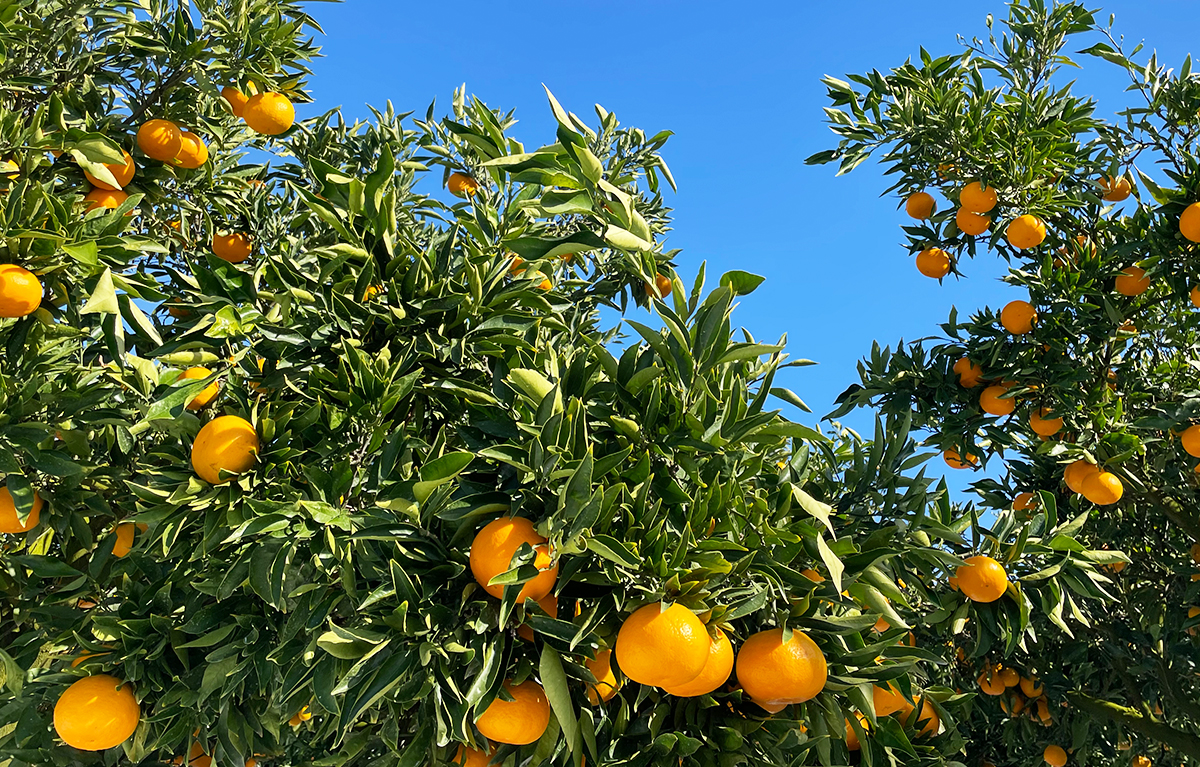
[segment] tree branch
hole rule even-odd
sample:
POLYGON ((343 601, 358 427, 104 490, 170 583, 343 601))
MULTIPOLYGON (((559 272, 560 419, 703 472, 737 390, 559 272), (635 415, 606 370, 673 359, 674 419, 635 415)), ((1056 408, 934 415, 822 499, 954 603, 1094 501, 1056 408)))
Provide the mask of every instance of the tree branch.
POLYGON ((1067 697, 1081 710, 1094 717, 1121 724, 1147 737, 1169 746, 1194 758, 1200 758, 1200 737, 1173 728, 1168 725, 1134 709, 1106 701, 1098 700, 1080 692, 1070 692, 1067 697))
POLYGON ((170 75, 157 86, 138 107, 133 110, 130 115, 122 124, 123 129, 138 123, 150 107, 155 104, 186 77, 186 66, 170 75))

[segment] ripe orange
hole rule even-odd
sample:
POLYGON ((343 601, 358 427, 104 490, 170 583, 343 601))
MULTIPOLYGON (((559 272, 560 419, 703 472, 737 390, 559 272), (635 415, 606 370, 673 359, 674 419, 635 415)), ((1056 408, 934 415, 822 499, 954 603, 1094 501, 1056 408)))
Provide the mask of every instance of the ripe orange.
POLYGON ((654 284, 645 283, 644 288, 647 296, 654 298, 664 299, 672 293, 673 289, 673 283, 671 279, 665 275, 660 273, 656 274, 654 284))
POLYGON ((1009 243, 1014 247, 1021 250, 1032 248, 1040 245, 1046 236, 1045 225, 1039 218, 1030 214, 1024 214, 1013 220, 1009 225, 1006 231, 1006 236, 1009 243))
POLYGON ((692 680, 684 684, 664 687, 665 692, 678 697, 695 697, 708 694, 717 689, 727 681, 733 669, 734 663, 734 653, 732 645, 728 637, 720 628, 716 628, 716 637, 711 639, 706 662, 700 674, 692 680))
POLYGON ((886 688, 878 685, 873 686, 872 695, 875 712, 877 717, 887 716, 897 712, 902 712, 902 716, 905 716, 914 709, 914 705, 907 700, 904 696, 889 683, 886 688))
POLYGON ((503 685, 514 701, 505 701, 498 695, 485 712, 476 719, 476 725, 482 734, 490 740, 505 744, 524 745, 537 741, 546 730, 550 719, 550 707, 543 688, 535 681, 529 679, 515 686, 508 680, 503 685))
POLYGON ((1196 286, 1191 289, 1189 294, 1190 300, 1194 307, 1200 308, 1200 286, 1196 286))
POLYGON ((96 188, 85 194, 83 199, 87 204, 87 212, 103 208, 110 210, 114 210, 118 207, 128 198, 128 194, 120 190, 108 190, 96 188))
POLYGON ((675 687, 689 683, 701 674, 708 659, 711 641, 705 626, 692 611, 678 604, 673 604, 664 611, 659 603, 652 603, 639 608, 624 620, 619 631, 615 647, 618 662, 625 675, 634 681, 650 686, 675 687))
MULTIPOLYGON (((931 702, 927 699, 920 700, 920 707, 917 713, 916 726, 920 728, 917 734, 920 737, 930 737, 936 735, 940 729, 940 718, 931 702)), ((906 713, 901 716, 902 723, 907 724, 910 713, 906 713)))
POLYGON ((131 687, 112 676, 99 674, 79 679, 64 691, 55 704, 53 715, 54 727, 60 738, 69 746, 85 751, 101 751, 117 746, 133 734, 140 718, 140 709, 131 687))
MULTIPOLYGON (((558 614, 558 600, 556 594, 550 593, 541 599, 535 600, 537 605, 551 618, 557 618, 558 614)), ((532 628, 528 625, 523 624, 517 628, 517 635, 526 641, 534 642, 534 633, 532 628)))
POLYGON ((1044 687, 1038 685, 1036 676, 1032 677, 1022 678, 1020 684, 1020 688, 1023 693, 1031 699, 1035 699, 1041 697, 1044 692, 1044 687))
POLYGON ((477 193, 480 188, 480 184, 472 177, 464 173, 458 172, 454 172, 449 177, 447 181, 447 189, 456 196, 462 198, 468 198, 477 193))
POLYGON ((960 231, 965 234, 974 236, 982 234, 988 231, 992 220, 989 217, 973 212, 964 207, 960 207, 957 211, 955 217, 956 224, 960 231))
POLYGON ((1002 309, 1000 317, 1002 326, 1014 335, 1022 335, 1030 332, 1037 320, 1037 313, 1029 302, 1022 300, 1013 300, 1002 309))
POLYGON ((979 687, 984 694, 992 696, 998 696, 1003 694, 1007 688, 1000 679, 998 670, 989 671, 985 670, 977 680, 979 687))
POLYGON ((151 119, 142 124, 139 128, 136 139, 137 146, 144 154, 152 159, 164 162, 170 162, 179 151, 181 144, 181 134, 179 129, 173 122, 162 119, 151 119))
POLYGON ((197 135, 186 130, 181 132, 181 144, 180 149, 172 160, 173 165, 186 169, 196 169, 200 167, 207 161, 209 154, 207 147, 202 139, 197 135))
POLYGON ((135 173, 136 165, 128 152, 124 152, 124 162, 120 164, 112 163, 105 163, 104 167, 112 174, 117 183, 117 187, 96 178, 85 170, 84 174, 86 179, 95 188, 111 191, 124 188, 132 179, 135 173))
POLYGON ((977 555, 964 559, 964 564, 958 567, 956 571, 960 589, 964 595, 975 602, 988 603, 998 600, 1007 591, 1008 579, 1004 567, 998 562, 990 557, 977 555))
POLYGON ((1030 413, 1029 421, 1031 429, 1040 436, 1047 437, 1052 436, 1060 431, 1063 426, 1063 418, 1059 417, 1055 418, 1048 417, 1052 412, 1050 408, 1043 407, 1030 413))
POLYGON ((1134 757, 1131 763, 1131 767, 1152 767, 1152 763, 1150 759, 1142 754, 1134 757))
POLYGON ((1014 691, 1010 696, 1002 697, 1000 702, 1002 710, 1011 717, 1017 717, 1026 709, 1026 702, 1022 696, 1014 691))
POLYGON ((293 104, 285 95, 275 92, 265 92, 248 97, 241 115, 246 124, 257 133, 272 136, 282 134, 292 127, 295 120, 295 112, 293 104))
POLYGON ((1181 433, 1181 438, 1182 446, 1188 454, 1194 457, 1200 457, 1200 425, 1191 425, 1181 433))
POLYGON ((311 720, 312 714, 310 707, 306 704, 289 719, 289 725, 296 727, 305 722, 311 720))
POLYGON ((552 558, 546 539, 539 535, 531 521, 523 517, 501 517, 484 526, 474 538, 469 555, 469 565, 475 579, 486 592, 497 598, 503 598, 505 586, 501 585, 488 585, 491 579, 509 570, 511 561, 519 548, 524 544, 529 544, 536 551, 534 564, 540 572, 534 578, 522 585, 517 600, 522 603, 527 599, 540 600, 550 593, 556 581, 558 570, 557 562, 551 564, 552 558))
POLYGON ((972 213, 983 214, 992 210, 998 202, 995 188, 982 186, 979 182, 975 181, 964 186, 960 192, 959 199, 961 207, 972 213))
POLYGON ((1052 767, 1064 767, 1067 761, 1067 755, 1064 749, 1057 745, 1049 745, 1044 749, 1043 757, 1046 763, 1052 767))
POLYGON ((454 758, 452 764, 462 767, 487 767, 489 764, 495 749, 488 744, 487 750, 474 749, 468 747, 464 744, 460 744, 457 750, 454 758))
POLYGON ((230 263, 241 263, 249 257, 252 249, 252 239, 247 235, 240 233, 232 233, 228 234, 214 234, 211 246, 212 251, 217 257, 230 263))
POLYGON ((1064 481, 1071 490, 1076 493, 1082 493, 1083 489, 1083 483, 1091 474, 1099 472, 1099 468, 1093 464, 1083 459, 1079 459, 1068 465, 1064 472, 1064 481))
POLYGON ((1137 266, 1129 266, 1121 274, 1115 278, 1115 290, 1123 295, 1131 297, 1141 295, 1150 287, 1150 280, 1145 275, 1145 270, 1137 266))
POLYGON ((1022 511, 1032 509, 1036 507, 1036 500, 1033 492, 1021 492, 1016 495, 1013 501, 1013 509, 1016 511, 1022 511))
POLYGON ((1020 674, 1016 669, 1009 667, 1005 667, 1000 670, 999 678, 1006 688, 1017 687, 1020 683, 1020 674))
POLYGON ((552 289, 553 284, 545 274, 539 271, 533 271, 525 274, 524 277, 533 280, 538 280, 537 287, 543 291, 548 291, 552 289))
POLYGON ((807 568, 799 573, 811 581, 818 583, 824 582, 824 579, 819 572, 811 568, 807 568))
POLYGON ((1186 208, 1181 215, 1179 222, 1179 228, 1181 233, 1187 239, 1193 242, 1200 242, 1200 203, 1193 203, 1186 208))
POLYGON ((0 318, 14 318, 27 316, 39 307, 42 299, 43 289, 39 279, 31 272, 16 264, 0 264, 0 318))
POLYGON ((253 425, 239 416, 225 415, 214 419, 202 427, 194 440, 191 453, 191 462, 194 469, 201 478, 214 485, 229 481, 231 477, 221 478, 221 471, 237 474, 247 471, 254 465, 260 445, 257 433, 253 425))
POLYGON ((617 680, 611 665, 611 650, 606 649, 597 653, 595 658, 585 661, 585 665, 597 680, 595 685, 588 684, 586 692, 590 703, 594 706, 611 699, 618 692, 617 680))
POLYGON ((1132 189, 1131 182, 1126 176, 1122 175, 1115 179, 1109 176, 1104 177, 1099 181, 1102 193, 1101 199, 1105 201, 1117 202, 1122 201, 1129 197, 1132 189))
POLYGON ((1102 471, 1097 471, 1086 476, 1083 480, 1081 494, 1090 501, 1098 505, 1110 505, 1119 501, 1123 494, 1123 486, 1119 478, 1110 472, 1102 471))
POLYGON ((237 88, 232 86, 224 86, 221 91, 221 95, 229 103, 232 113, 239 118, 243 117, 244 108, 248 100, 247 96, 237 88))
POLYGON ((979 400, 980 406, 983 411, 994 416, 1005 416, 1010 414, 1015 410, 1016 401, 1012 398, 1003 398, 1008 391, 1008 387, 1001 385, 993 385, 987 387, 981 392, 979 400))
POLYGON ((27 532, 37 526, 40 516, 40 511, 44 503, 35 490, 34 494, 33 506, 23 526, 19 520, 13 499, 10 492, 6 486, 0 486, 0 533, 14 534, 27 532))
POLYGON ((1045 727, 1049 725, 1054 721, 1050 713, 1048 703, 1045 697, 1042 697, 1037 700, 1037 717, 1045 727))
POLYGON ((951 266, 951 259, 945 251, 939 248, 930 248, 920 252, 916 258, 916 265, 920 273, 925 276, 936 279, 940 279, 950 272, 951 266))
POLYGON ((905 209, 908 215, 914 219, 921 220, 928 219, 936 209, 935 200, 928 192, 920 191, 909 196, 906 200, 905 205, 905 209))
POLYGON ((974 388, 980 381, 983 371, 982 367, 973 363, 968 358, 964 356, 955 363, 952 369, 959 377, 959 384, 965 388, 974 388))
POLYGON ((525 260, 519 256, 513 254, 508 268, 509 274, 516 274, 522 270, 525 260))
MULTIPOLYGON (((187 403, 186 408, 193 411, 202 409, 213 401, 219 392, 219 381, 213 381, 191 400, 187 403)), ((178 380, 197 380, 206 378, 213 373, 208 369, 200 366, 187 368, 178 380)))
POLYGON ((1200 564, 1200 543, 1194 543, 1190 548, 1189 552, 1190 556, 1194 563, 1200 564))
POLYGON ((133 546, 136 528, 133 523, 122 523, 117 525, 114 532, 116 537, 112 552, 114 556, 120 558, 126 556, 131 550, 133 546))
POLYGON ((784 643, 782 629, 759 631, 747 639, 739 650, 736 661, 737 679, 751 699, 770 704, 800 703, 812 699, 824 689, 828 674, 826 658, 820 649, 808 635, 798 630, 793 631, 790 642, 784 643))
POLYGON ((978 462, 978 456, 969 452, 966 453, 965 458, 956 448, 948 448, 943 453, 943 458, 946 464, 955 469, 962 469, 974 467, 978 462))

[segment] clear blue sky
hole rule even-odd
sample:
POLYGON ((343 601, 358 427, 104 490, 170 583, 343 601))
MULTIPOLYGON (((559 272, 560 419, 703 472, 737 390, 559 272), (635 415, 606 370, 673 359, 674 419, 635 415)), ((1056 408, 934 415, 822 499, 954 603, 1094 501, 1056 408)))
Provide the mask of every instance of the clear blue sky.
MULTIPOLYGON (((598 102, 629 126, 676 132, 664 151, 680 189, 666 195, 676 220, 667 245, 682 248, 680 271, 687 282, 704 259, 711 278, 734 267, 765 275, 767 282, 743 302, 734 319, 760 339, 774 340, 786 332, 792 355, 817 360, 820 366, 788 371, 785 382, 811 406, 815 415, 792 414, 808 424, 832 410, 834 398, 857 378, 855 365, 876 338, 883 344, 935 334, 954 304, 962 315, 1021 296, 995 280, 1004 271, 999 260, 977 259, 965 267, 970 279, 943 284, 920 276, 901 245, 905 214, 879 192, 887 185, 871 162, 838 179, 830 166, 805 166, 804 158, 833 144, 821 110, 826 103, 820 76, 894 67, 924 47, 936 56, 959 51, 956 35, 983 36, 985 14, 1006 15, 1002 2, 844 2, 830 3, 613 0, 599 3, 460 1, 443 8, 386 0, 353 0, 340 4, 312 3, 309 8, 328 34, 310 88, 321 110, 340 104, 348 118, 368 116, 364 106, 392 100, 398 110, 423 112, 434 97, 442 114, 461 82, 493 108, 517 109, 517 137, 531 146, 554 141, 554 127, 541 86, 545 82, 565 107, 587 119, 598 102)), ((1161 61, 1177 68, 1191 48, 1200 20, 1200 2, 1122 0, 1104 5, 1102 19, 1115 12, 1118 32, 1158 50, 1161 61)), ((1085 58, 1078 87, 1098 97, 1105 115, 1125 106, 1124 74, 1108 63, 1085 58)), ((845 421, 864 428, 872 416, 860 412, 845 421)))

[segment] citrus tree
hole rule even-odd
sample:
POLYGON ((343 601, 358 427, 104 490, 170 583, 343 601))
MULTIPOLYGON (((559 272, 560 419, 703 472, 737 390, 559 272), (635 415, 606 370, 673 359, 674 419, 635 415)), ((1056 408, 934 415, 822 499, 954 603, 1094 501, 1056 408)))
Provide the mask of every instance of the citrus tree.
POLYGON ((1118 555, 1055 545, 1044 523, 1012 516, 1004 530, 982 528, 922 474, 908 414, 879 421, 870 441, 839 427, 818 432, 773 408, 804 403, 775 380, 785 368, 807 364, 733 326, 732 307, 762 281, 742 271, 684 281, 663 241, 671 223, 660 186, 674 183, 660 152, 670 133, 649 136, 599 107, 591 124, 549 100, 558 130, 552 142, 526 149, 512 134, 514 118, 458 91, 447 114, 400 115, 390 106, 350 125, 334 112, 295 122, 316 23, 294 5, 271 0, 186 3, 23 0, 0 9, 4 248, 0 269, 0 600, 0 750, 8 764, 395 765, 515 763, 669 765, 943 763, 964 747, 957 721, 970 699, 945 682, 946 644, 964 624, 990 627, 975 648, 1011 650, 1044 606, 1118 555))
MULTIPOLYGON (((1199 759, 1196 623, 1200 622, 1200 524, 1196 514, 1200 433, 1195 355, 1200 301, 1200 168, 1194 146, 1200 123, 1200 84, 1189 58, 1175 71, 1119 36, 1080 3, 1012 2, 1001 25, 987 17, 988 36, 963 42, 962 52, 937 58, 926 53, 887 72, 828 79, 832 130, 842 138, 836 147, 809 159, 850 169, 875 154, 896 180, 891 189, 914 221, 904 228, 907 249, 921 275, 943 280, 967 273, 974 257, 1004 258, 1013 301, 961 317, 953 310, 937 338, 890 349, 876 348, 860 367, 862 381, 843 393, 837 414, 871 403, 892 417, 909 417, 954 469, 989 471, 971 485, 980 498, 979 514, 1006 531, 1017 519, 1065 558, 1081 549, 1110 550, 1085 577, 1068 575, 1046 590, 1028 632, 999 659, 1046 688, 1048 732, 1011 714, 1028 701, 997 685, 977 648, 958 667, 964 689, 978 673, 982 696, 960 726, 971 733, 972 760, 1026 765, 1047 747, 1045 761, 1102 762, 1146 766, 1154 759, 1199 759), (1108 67, 1128 85, 1129 106, 1109 120, 1099 115, 1094 100, 1072 92, 1069 67, 1080 66, 1074 57, 1108 67)), ((992 629, 977 624, 965 633, 975 640, 992 629)))

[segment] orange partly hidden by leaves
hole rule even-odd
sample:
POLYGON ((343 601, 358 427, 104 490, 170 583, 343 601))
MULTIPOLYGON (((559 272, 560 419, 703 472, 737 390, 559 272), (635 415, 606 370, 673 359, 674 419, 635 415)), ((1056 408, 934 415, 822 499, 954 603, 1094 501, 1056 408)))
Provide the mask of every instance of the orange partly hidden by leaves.
POLYGON ((1179 229, 1185 238, 1193 242, 1200 242, 1200 203, 1193 203, 1187 207, 1181 215, 1179 222, 1179 229))
POLYGON ((737 654, 736 669, 738 681, 753 700, 771 704, 801 703, 811 699, 823 690, 827 679, 827 664, 824 654, 808 635, 798 630, 793 630, 790 642, 783 642, 783 629, 772 629, 759 632, 747 638, 737 654))
POLYGON ((0 264, 0 318, 14 318, 27 316, 35 311, 41 304, 43 290, 40 280, 31 272, 16 264, 0 264))
POLYGON ((654 284, 645 283, 644 288, 647 296, 654 298, 664 299, 672 293, 673 287, 672 280, 667 276, 660 273, 655 276, 654 284))
POLYGON ((1014 511, 1025 511, 1036 507, 1036 502, 1034 494, 1030 492, 1021 492, 1014 497, 1013 504, 1014 511))
POLYGON ((23 525, 19 519, 14 502, 10 492, 6 486, 0 486, 0 533, 14 534, 27 532, 37 525, 44 502, 35 491, 31 510, 23 525))
POLYGON ((1136 266, 1129 266, 1121 274, 1115 278, 1115 288, 1118 293, 1131 297, 1142 295, 1150 286, 1150 281, 1143 268, 1136 266))
POLYGON ((921 274, 930 278, 939 279, 947 275, 951 268, 951 259, 945 251, 939 248, 930 248, 920 252, 916 258, 916 266, 921 274))
POLYGON ((618 692, 617 680, 611 664, 611 658, 612 650, 607 650, 598 651, 594 659, 588 659, 584 664, 597 680, 595 685, 588 684, 586 690, 589 701, 593 706, 611 699, 618 692))
POLYGON ((965 457, 961 454, 959 450, 954 448, 948 448, 943 453, 943 458, 946 464, 952 468, 957 469, 961 469, 972 468, 978 464, 978 457, 970 452, 966 453, 965 457))
POLYGON ((1194 457, 1200 457, 1200 425, 1191 425, 1180 434, 1182 446, 1187 453, 1194 457))
POLYGON ((293 104, 285 95, 275 92, 263 92, 249 97, 243 107, 242 118, 251 129, 260 134, 267 135, 279 135, 291 128, 295 120, 295 112, 293 104))
MULTIPOLYGON (((199 410, 211 403, 219 393, 219 381, 213 381, 196 395, 185 405, 188 410, 199 410)), ((197 366, 189 368, 180 376, 179 380, 200 380, 208 377, 213 373, 209 369, 197 366)))
POLYGON ((87 211, 90 212, 101 208, 114 210, 122 204, 128 198, 128 194, 120 190, 109 190, 97 188, 86 193, 83 198, 87 205, 87 211))
POLYGON ((137 132, 136 141, 138 147, 144 154, 152 159, 164 162, 171 162, 179 152, 182 141, 180 129, 173 122, 162 119, 151 119, 142 124, 137 132))
POLYGON ((134 541, 136 528, 133 523, 122 523, 117 525, 114 531, 115 540, 112 553, 116 557, 121 558, 127 555, 132 549, 134 541))
POLYGON ((632 680, 646 685, 666 688, 680 686, 692 681, 701 674, 708 660, 711 642, 706 627, 692 611, 679 604, 674 604, 662 611, 660 603, 656 602, 640 607, 624 620, 619 630, 615 647, 617 660, 622 672, 632 680))
POLYGON ((466 198, 470 197, 478 192, 480 188, 480 184, 471 176, 461 172, 453 172, 447 180, 447 189, 453 194, 461 198, 466 198))
POLYGON ((504 585, 488 585, 491 579, 509 570, 513 557, 522 545, 527 544, 535 550, 534 564, 540 573, 522 585, 518 595, 518 603, 529 599, 540 600, 550 593, 556 581, 559 565, 552 562, 551 552, 545 538, 538 534, 532 522, 525 517, 501 517, 484 526, 475 536, 469 554, 469 564, 473 575, 480 586, 493 597, 502 598, 504 593, 504 585))
POLYGON ((708 657, 702 670, 698 676, 689 682, 680 685, 663 687, 666 692, 677 697, 695 697, 711 693, 725 683, 731 674, 734 664, 734 653, 732 645, 728 637, 720 628, 715 628, 716 635, 710 643, 708 657))
POLYGON ((1128 198, 1132 190, 1131 182, 1126 176, 1122 175, 1115 179, 1109 176, 1104 177, 1099 181, 1102 193, 1102 198, 1104 201, 1119 202, 1128 198))
POLYGON ((550 707, 543 688, 532 679, 528 679, 515 687, 509 680, 503 684, 513 701, 505 701, 498 695, 483 714, 478 717, 476 724, 481 733, 491 741, 515 745, 525 745, 537 741, 546 730, 550 719, 550 707))
POLYGON ((462 767, 487 767, 494 753, 494 748, 489 745, 488 750, 473 749, 466 746, 467 745, 460 744, 456 752, 452 764, 462 767))
POLYGON ((961 357, 953 366, 953 372, 957 374, 959 378, 959 384, 965 388, 973 388, 978 385, 982 377, 983 370, 981 366, 975 364, 966 357, 961 357))
POLYGON ((254 465, 260 445, 258 436, 252 424, 239 416, 225 415, 214 419, 201 428, 193 443, 191 454, 191 462, 194 469, 201 478, 212 484, 219 484, 229 481, 232 477, 220 477, 222 471, 235 474, 247 471, 254 465))
POLYGON ((1029 421, 1031 429, 1040 436, 1047 437, 1052 436, 1060 431, 1063 426, 1063 419, 1060 417, 1051 417, 1052 411, 1048 408, 1043 407, 1030 413, 1029 421))
POLYGON ((994 602, 1004 594, 1008 586, 1008 579, 1004 567, 998 562, 990 557, 977 555, 965 559, 963 564, 957 568, 956 574, 961 592, 973 601, 981 603, 994 602))
POLYGON ((135 173, 136 165, 128 152, 123 152, 124 158, 124 163, 105 163, 104 167, 111 173, 117 183, 116 187, 98 178, 85 170, 84 176, 94 188, 112 191, 125 187, 132 179, 135 173))
POLYGON ((992 696, 998 696, 1003 694, 1007 688, 1000 679, 999 670, 985 670, 977 680, 980 689, 984 694, 992 696))
POLYGON ((252 249, 252 241, 249 236, 241 233, 218 234, 213 235, 211 247, 212 251, 217 257, 230 263, 241 263, 249 257, 252 249))
MULTIPOLYGON (((551 618, 557 618, 558 614, 558 600, 555 594, 551 593, 538 600, 526 600, 526 602, 535 601, 539 608, 551 618)), ((526 641, 534 642, 534 631, 529 625, 523 624, 517 628, 517 635, 526 641)), ((528 614, 530 609, 527 603, 526 609, 528 614)))
POLYGON ((67 745, 86 751, 101 751, 117 746, 133 735, 140 718, 140 709, 131 687, 112 676, 99 674, 80 679, 71 685, 59 698, 54 707, 53 720, 56 732, 67 745))

